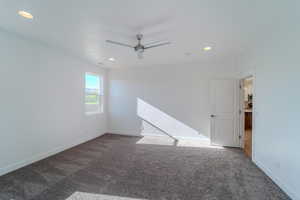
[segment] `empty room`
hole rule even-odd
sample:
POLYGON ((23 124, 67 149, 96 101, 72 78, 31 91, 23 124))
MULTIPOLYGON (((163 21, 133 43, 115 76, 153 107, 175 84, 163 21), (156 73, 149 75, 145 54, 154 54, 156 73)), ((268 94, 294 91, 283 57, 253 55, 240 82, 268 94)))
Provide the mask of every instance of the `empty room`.
POLYGON ((297 88, 300 84, 300 25, 300 1, 260 0, 245 1, 231 0, 109 0, 0 0, 0 200, 300 200, 300 136, 299 131, 300 95, 297 88))

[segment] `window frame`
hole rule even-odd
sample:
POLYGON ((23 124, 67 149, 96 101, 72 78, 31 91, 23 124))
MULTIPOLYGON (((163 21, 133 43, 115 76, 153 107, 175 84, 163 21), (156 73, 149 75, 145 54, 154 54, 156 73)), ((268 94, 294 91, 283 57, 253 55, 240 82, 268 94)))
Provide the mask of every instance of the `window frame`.
POLYGON ((85 73, 84 82, 84 98, 85 114, 87 115, 91 115, 100 114, 104 112, 104 79, 103 75, 99 74, 100 73, 91 72, 87 72, 85 73), (86 95, 87 83, 86 78, 88 75, 93 76, 95 76, 99 78, 99 86, 98 103, 99 107, 97 111, 87 111, 86 107, 87 103, 86 105, 86 95))

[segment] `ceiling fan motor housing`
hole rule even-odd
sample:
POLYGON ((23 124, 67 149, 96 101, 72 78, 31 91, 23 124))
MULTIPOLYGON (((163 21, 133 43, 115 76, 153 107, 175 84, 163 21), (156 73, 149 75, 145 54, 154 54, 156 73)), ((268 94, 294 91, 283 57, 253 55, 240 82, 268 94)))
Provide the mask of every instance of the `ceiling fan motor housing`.
POLYGON ((141 43, 141 41, 143 37, 143 35, 141 34, 137 34, 136 37, 138 41, 138 43, 134 48, 136 52, 143 53, 145 48, 141 43))
POLYGON ((143 45, 139 44, 134 47, 135 51, 139 52, 143 52, 145 48, 143 45))

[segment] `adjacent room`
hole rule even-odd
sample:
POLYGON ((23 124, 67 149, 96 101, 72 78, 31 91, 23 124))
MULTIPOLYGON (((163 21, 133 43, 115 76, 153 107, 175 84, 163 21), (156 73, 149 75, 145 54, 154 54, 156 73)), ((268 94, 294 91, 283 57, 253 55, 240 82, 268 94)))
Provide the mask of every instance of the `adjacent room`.
POLYGON ((249 157, 253 156, 252 155, 252 132, 253 120, 252 116, 253 106, 253 76, 251 76, 241 80, 241 87, 244 87, 241 91, 243 96, 242 104, 243 108, 244 112, 240 114, 244 114, 244 120, 242 116, 241 119, 244 123, 243 126, 244 134, 244 146, 243 144, 245 154, 249 157))
POLYGON ((188 0, 153 0, 149 1, 127 0, 90 0, 86 1, 72 0, 0 0, 0 200, 300 200, 300 155, 297 147, 300 141, 299 127, 300 97, 296 87, 300 84, 299 36, 300 2, 291 0, 282 1, 254 0, 250 1, 188 0))

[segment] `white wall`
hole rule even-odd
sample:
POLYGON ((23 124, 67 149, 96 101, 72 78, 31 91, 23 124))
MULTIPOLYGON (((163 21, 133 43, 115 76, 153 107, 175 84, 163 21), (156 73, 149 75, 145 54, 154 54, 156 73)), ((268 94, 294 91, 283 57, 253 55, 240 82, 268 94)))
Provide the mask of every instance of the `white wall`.
POLYGON ((106 132, 107 128, 106 111, 102 114, 85 116, 84 103, 85 72, 94 72, 102 74, 106 77, 106 72, 97 67, 74 58, 43 44, 33 41, 25 39, 13 34, 1 30, 0 35, 0 126, 0 175, 20 167, 26 164, 98 136, 106 132))
POLYGON ((234 76, 235 68, 233 64, 216 64, 212 65, 204 64, 188 64, 177 66, 156 66, 140 68, 112 69, 109 72, 109 99, 110 103, 109 108, 109 128, 112 133, 136 135, 160 134, 160 131, 142 120, 138 115, 141 115, 153 124, 166 131, 174 136, 183 137, 200 137, 209 138, 210 134, 210 115, 209 86, 210 80, 217 78, 226 78, 234 76))
POLYGON ((294 199, 300 199, 300 153, 299 149, 300 139, 300 95, 299 91, 300 81, 300 42, 299 37, 300 33, 298 5, 295 9, 289 8, 286 12, 281 11, 282 17, 274 33, 267 38, 265 42, 257 48, 252 55, 246 57, 241 66, 241 72, 242 76, 248 75, 254 72, 255 76, 254 86, 255 88, 254 98, 255 118, 254 142, 253 140, 254 150, 254 161, 294 199))

